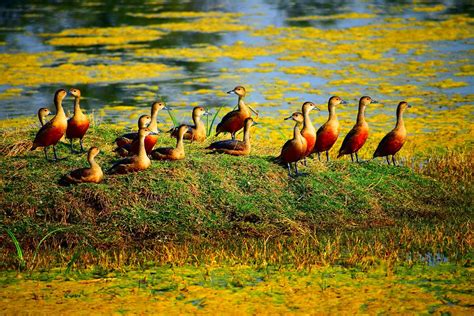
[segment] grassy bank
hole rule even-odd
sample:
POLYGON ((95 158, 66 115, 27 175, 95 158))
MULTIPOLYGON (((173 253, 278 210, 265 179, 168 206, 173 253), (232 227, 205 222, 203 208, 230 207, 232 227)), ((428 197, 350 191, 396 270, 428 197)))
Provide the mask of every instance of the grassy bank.
MULTIPOLYGON (((377 161, 355 164, 340 160, 326 164, 310 159, 306 177, 288 178, 285 168, 274 163, 271 158, 278 152, 278 144, 269 146, 255 142, 252 156, 243 158, 205 153, 202 144, 187 145, 187 159, 179 162, 154 162, 149 170, 136 174, 107 177, 101 185, 59 186, 58 179, 69 171, 86 164, 85 155, 70 155, 65 144, 58 146, 60 155, 68 158, 58 163, 45 162, 42 151, 26 151, 36 129, 4 131, 1 145, 0 172, 3 190, 0 198, 1 220, 5 229, 0 237, 3 269, 18 266, 18 253, 7 230, 17 239, 23 253, 24 265, 32 267, 59 264, 90 264, 99 262, 113 266, 123 264, 145 264, 149 261, 180 264, 217 260, 253 262, 293 263, 300 266, 338 262, 345 264, 370 264, 378 259, 403 260, 428 253, 442 253, 455 259, 465 258, 472 248, 472 152, 468 151, 430 159, 421 170, 389 166, 377 161)), ((105 170, 116 158, 112 153, 112 142, 119 132, 113 128, 92 127, 86 142, 102 148, 98 160, 105 170)), ((159 145, 174 144, 173 140, 163 137, 159 145)))

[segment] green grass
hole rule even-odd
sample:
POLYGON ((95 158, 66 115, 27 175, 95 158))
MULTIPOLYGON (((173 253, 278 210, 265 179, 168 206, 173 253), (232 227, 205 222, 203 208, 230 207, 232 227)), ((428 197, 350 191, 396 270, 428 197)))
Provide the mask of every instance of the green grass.
MULTIPOLYGON (((423 242, 439 230, 444 234, 454 234, 455 229, 459 229, 460 238, 469 238, 472 215, 472 185, 469 179, 456 183, 434 176, 435 168, 429 168, 430 177, 405 167, 393 167, 374 161, 358 164, 340 160, 325 164, 310 159, 306 177, 289 178, 284 167, 275 164, 269 150, 258 150, 248 158, 208 154, 201 144, 186 145, 187 156, 185 160, 176 162, 153 162, 151 167, 144 172, 120 176, 109 176, 99 185, 87 184, 65 187, 58 185, 59 178, 72 169, 86 165, 85 155, 70 155, 66 145, 60 144, 58 148, 60 155, 68 159, 57 163, 46 162, 41 151, 23 151, 14 156, 0 156, 0 175, 3 188, 0 201, 0 219, 18 240, 26 259, 40 266, 50 261, 73 265, 80 261, 78 256, 87 261, 100 260, 101 252, 114 257, 121 251, 130 263, 143 263, 150 259, 166 263, 166 256, 173 258, 178 262, 189 262, 198 253, 198 260, 205 260, 210 248, 216 256, 228 259, 234 256, 255 261, 271 259, 268 253, 255 259, 241 255, 245 246, 264 251, 262 242, 269 239, 268 247, 275 251, 282 246, 289 252, 271 260, 293 261, 291 251, 300 256, 302 265, 312 262, 334 262, 357 257, 359 251, 379 240, 384 244, 407 235, 420 239, 414 248, 401 251, 405 256, 412 250, 422 253, 431 250, 423 242), (332 256, 326 251, 326 257, 317 259, 333 241, 346 246, 332 256), (171 254, 157 254, 153 251, 166 248, 171 254), (362 247, 351 242, 351 238, 360 238, 362 247), (138 258, 127 255, 141 250, 138 258), (292 244, 302 248, 288 249, 292 244), (304 247, 314 247, 305 253, 304 247), (218 250, 230 255, 218 255, 218 250)), ((105 170, 116 158, 111 152, 113 140, 119 132, 111 128, 95 127, 90 130, 86 143, 98 146, 103 150, 97 160, 105 170)), ((6 235, 2 235, 0 251, 7 258, 1 268, 15 266, 15 253, 6 235)), ((22 138, 32 138, 35 130, 25 130, 6 137, 0 149, 6 154, 10 145, 22 138)), ((470 251, 470 244, 456 253, 456 246, 441 238, 440 247, 461 257, 470 251)), ((174 140, 164 136, 159 145, 173 144, 174 140)), ((446 174, 443 178, 449 178, 450 168, 445 166, 446 174)))

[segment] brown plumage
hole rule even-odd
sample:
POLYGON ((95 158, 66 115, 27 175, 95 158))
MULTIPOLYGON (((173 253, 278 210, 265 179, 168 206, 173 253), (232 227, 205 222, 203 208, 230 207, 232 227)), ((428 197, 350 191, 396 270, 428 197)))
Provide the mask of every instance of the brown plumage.
POLYGON ((246 94, 245 88, 241 86, 236 86, 233 90, 226 92, 229 94, 236 94, 238 97, 238 109, 230 112, 226 114, 216 128, 216 137, 221 133, 227 132, 231 134, 232 139, 235 140, 235 136, 236 132, 243 128, 245 120, 251 116, 251 111, 253 111, 258 117, 258 113, 251 107, 245 104, 243 100, 246 94))
POLYGON ((45 124, 45 118, 52 113, 50 111, 48 108, 40 108, 38 111, 38 118, 41 124, 41 126, 44 126, 45 124))
POLYGON ((396 165, 395 155, 403 146, 406 140, 407 133, 405 127, 403 117, 403 113, 405 109, 411 107, 406 101, 401 101, 397 107, 396 116, 397 120, 396 123, 395 128, 384 137, 379 144, 373 155, 373 158, 380 157, 386 157, 387 162, 390 166, 389 156, 391 155, 393 164, 396 165))
POLYGON ((230 140, 226 140, 214 142, 206 148, 215 151, 213 152, 223 153, 231 155, 240 156, 248 155, 251 150, 250 135, 250 126, 258 124, 253 121, 251 117, 245 119, 244 126, 244 132, 243 141, 236 140, 234 139, 230 140))
MULTIPOLYGON (((206 131, 205 124, 201 120, 202 115, 207 115, 206 111, 203 107, 200 106, 193 108, 192 117, 194 125, 185 125, 189 127, 187 131, 184 135, 184 140, 191 140, 191 142, 197 141, 198 142, 203 142, 206 138, 206 131)), ((170 130, 171 137, 178 138, 178 126, 170 130)))
POLYGON ((108 170, 108 174, 122 174, 141 171, 147 169, 151 165, 151 161, 147 155, 145 148, 145 138, 149 135, 154 133, 148 128, 143 128, 139 130, 138 136, 139 146, 138 154, 131 157, 128 157, 117 162, 108 170))
POLYGON ((303 121, 303 127, 301 131, 302 136, 306 139, 307 145, 305 156, 307 156, 312 153, 316 140, 316 131, 311 121, 311 119, 309 115, 309 112, 314 109, 321 110, 317 107, 316 107, 314 103, 310 102, 305 102, 302 106, 302 112, 304 120, 303 121))
POLYGON ((300 160, 304 159, 306 154, 307 144, 306 140, 301 134, 299 127, 304 122, 304 118, 303 114, 299 112, 295 112, 289 117, 284 120, 292 120, 296 122, 293 131, 293 138, 287 141, 283 146, 279 157, 276 159, 286 164, 288 169, 288 175, 292 176, 291 175, 291 163, 294 163, 295 175, 299 175, 297 164, 300 160))
POLYGON ((127 145, 130 145, 133 141, 134 139, 138 137, 138 132, 141 128, 145 128, 151 121, 151 116, 149 115, 141 115, 138 120, 138 128, 137 132, 128 133, 124 134, 121 136, 116 138, 115 141, 116 145, 120 148, 116 148, 118 149, 127 145))
POLYGON ((178 134, 176 148, 168 147, 158 148, 152 151, 151 155, 152 159, 159 160, 181 160, 185 158, 184 144, 183 139, 184 135, 189 131, 189 126, 184 124, 178 127, 177 130, 178 134))
POLYGON ((70 141, 71 152, 74 152, 73 145, 73 139, 79 139, 80 143, 81 151, 84 151, 83 143, 83 139, 90 125, 89 119, 82 111, 80 107, 80 102, 81 94, 80 90, 75 88, 71 88, 70 91, 71 95, 73 96, 75 101, 74 104, 74 113, 72 117, 68 120, 68 124, 66 132, 66 136, 70 141))
POLYGON ((343 101, 340 97, 336 96, 332 96, 328 102, 328 108, 329 116, 327 122, 322 125, 318 130, 316 134, 316 142, 313 151, 315 153, 317 153, 319 159, 321 162, 320 152, 326 152, 327 161, 329 161, 329 151, 337 140, 340 132, 340 125, 335 110, 337 105, 342 104, 346 104, 346 101, 343 101))
POLYGON ((56 109, 56 114, 50 121, 43 125, 36 135, 31 150, 34 150, 39 147, 44 147, 44 152, 46 160, 48 160, 47 149, 49 146, 53 146, 53 151, 56 162, 59 159, 56 152, 55 146, 63 136, 65 134, 67 127, 67 118, 63 109, 62 104, 63 99, 66 97, 67 93, 65 89, 60 89, 56 91, 54 98, 54 102, 56 109))
POLYGON ((103 172, 101 168, 94 159, 99 154, 100 150, 96 147, 91 147, 88 152, 88 157, 87 157, 90 167, 91 168, 85 168, 77 169, 64 176, 61 180, 61 182, 66 184, 91 183, 100 183, 103 178, 103 172))
POLYGON ((351 160, 354 161, 353 155, 355 152, 356 159, 359 163, 358 152, 362 147, 365 143, 368 137, 369 133, 369 128, 367 123, 365 120, 365 110, 367 106, 372 103, 377 103, 377 101, 373 100, 368 96, 364 96, 360 98, 357 119, 356 123, 349 133, 346 135, 339 151, 338 158, 344 155, 351 154, 351 160))
MULTIPOLYGON (((145 149, 147 154, 150 154, 154 147, 157 142, 158 138, 157 116, 159 111, 165 108, 165 104, 162 102, 153 102, 151 109, 151 121, 147 128, 153 133, 148 135, 145 139, 145 149)), ((129 156, 138 154, 139 148, 139 142, 138 138, 135 138, 130 145, 126 145, 121 147, 127 151, 123 155, 119 152, 122 156, 129 156)))

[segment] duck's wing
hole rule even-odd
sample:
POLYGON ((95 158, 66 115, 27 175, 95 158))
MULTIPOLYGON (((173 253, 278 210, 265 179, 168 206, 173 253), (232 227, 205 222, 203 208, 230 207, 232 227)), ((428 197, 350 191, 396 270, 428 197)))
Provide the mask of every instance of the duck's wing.
POLYGON ((390 148, 394 148, 398 147, 399 143, 396 133, 393 129, 392 131, 385 135, 380 142, 377 147, 373 155, 373 157, 378 157, 387 155, 386 151, 390 148))
POLYGON ((220 141, 217 141, 213 143, 205 149, 214 149, 218 150, 219 149, 238 150, 243 150, 245 147, 245 143, 241 141, 237 140, 224 140, 220 141))
POLYGON ((166 155, 170 155, 172 152, 174 148, 170 147, 164 147, 162 148, 158 148, 154 150, 153 149, 152 155, 155 154, 166 155))

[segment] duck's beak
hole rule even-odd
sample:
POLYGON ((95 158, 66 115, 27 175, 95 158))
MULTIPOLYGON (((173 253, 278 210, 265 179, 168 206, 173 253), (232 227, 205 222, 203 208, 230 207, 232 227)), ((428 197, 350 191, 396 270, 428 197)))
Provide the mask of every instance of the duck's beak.
POLYGON ((150 132, 149 135, 159 135, 159 133, 157 132, 150 132))
POLYGON ((291 120, 292 118, 292 116, 288 117, 283 120, 291 120))
POLYGON ((348 102, 344 100, 341 100, 340 104, 347 104, 348 102))
POLYGON ((380 103, 376 100, 372 99, 370 103, 373 104, 375 104, 380 103))
POLYGON ((231 90, 226 93, 228 94, 238 94, 233 90, 231 90))
POLYGON ((202 114, 204 116, 208 116, 212 114, 213 113, 207 111, 202 114))
POLYGON ((318 111, 322 111, 321 110, 319 107, 315 106, 314 109, 318 111))
POLYGON ((407 104, 407 108, 412 108, 412 105, 411 104, 407 104))
POLYGON ((166 106, 162 109, 168 110, 168 111, 173 109, 171 108, 173 107, 166 105, 168 106, 166 106))
POLYGON ((255 122, 254 123, 253 121, 252 126, 261 125, 261 123, 255 122))

